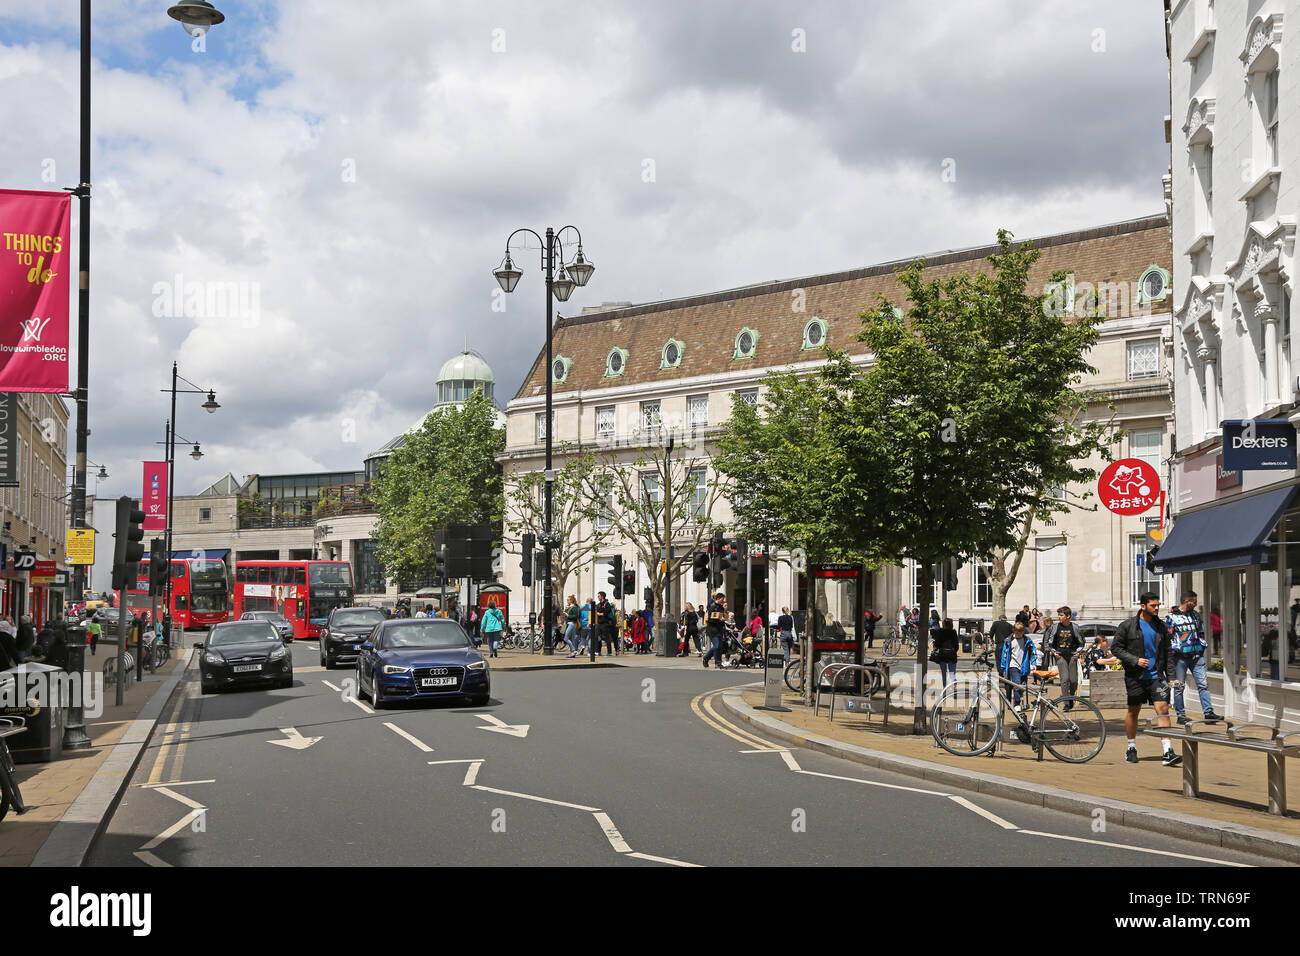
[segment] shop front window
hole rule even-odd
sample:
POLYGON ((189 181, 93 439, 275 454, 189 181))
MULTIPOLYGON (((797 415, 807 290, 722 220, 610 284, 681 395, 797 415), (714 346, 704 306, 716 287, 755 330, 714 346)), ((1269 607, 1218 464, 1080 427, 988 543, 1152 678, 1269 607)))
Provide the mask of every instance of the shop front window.
POLYGON ((1259 677, 1266 679, 1300 683, 1300 512, 1293 512, 1284 516, 1274 536, 1277 544, 1272 553, 1277 571, 1261 571, 1261 607, 1273 605, 1273 628, 1264 630, 1260 650, 1259 677), (1276 596, 1272 601, 1268 600, 1267 580, 1270 572, 1275 580, 1276 596))

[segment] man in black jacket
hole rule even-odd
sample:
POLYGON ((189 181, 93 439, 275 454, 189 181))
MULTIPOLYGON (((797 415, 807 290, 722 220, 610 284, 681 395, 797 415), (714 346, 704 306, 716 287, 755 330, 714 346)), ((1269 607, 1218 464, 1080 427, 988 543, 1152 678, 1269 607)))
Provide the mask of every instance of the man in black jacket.
POLYGON ((1006 613, 999 615, 999 619, 990 626, 989 635, 994 644, 994 660, 998 665, 999 674, 1002 674, 1001 667, 1002 650, 1005 642, 1013 634, 1013 625, 1007 620, 1006 613))
MULTIPOLYGON (((1138 763, 1136 744, 1138 714, 1144 704, 1151 703, 1157 713, 1156 726, 1170 727, 1169 713, 1171 656, 1170 634, 1160 615, 1160 600, 1157 594, 1145 593, 1140 596, 1140 612, 1120 624, 1111 643, 1111 650, 1124 666, 1128 708, 1125 720, 1127 743, 1126 761, 1130 763, 1138 763)), ((1171 740, 1162 738, 1163 765, 1174 766, 1182 759, 1172 751, 1171 740)))

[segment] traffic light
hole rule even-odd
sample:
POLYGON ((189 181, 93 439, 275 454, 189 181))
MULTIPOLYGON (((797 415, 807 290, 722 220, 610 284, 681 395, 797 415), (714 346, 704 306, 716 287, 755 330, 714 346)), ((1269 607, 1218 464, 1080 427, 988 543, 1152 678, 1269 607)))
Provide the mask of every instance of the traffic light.
POLYGON ((736 587, 742 589, 747 587, 748 561, 749 551, 748 542, 744 539, 738 539, 734 541, 736 572, 737 576, 736 587))
POLYGON ((645 607, 651 607, 654 602, 654 595, 653 588, 647 585, 643 590, 643 596, 645 607))
POLYGON ((635 588, 635 572, 631 570, 627 570, 623 572, 622 581, 622 593, 629 596, 634 594, 635 588))
POLYGON ((616 600, 622 597, 621 587, 623 578, 623 559, 621 555, 615 555, 612 560, 612 564, 608 578, 608 582, 612 589, 612 597, 616 600))
POLYGON ((447 565, 448 547, 444 542, 438 546, 435 552, 435 577, 439 579, 445 579, 447 576, 447 565))
POLYGON ((710 555, 706 552, 699 552, 694 555, 692 566, 692 580, 695 582, 705 582, 709 580, 710 562, 710 555))
POLYGON ((956 558, 950 558, 941 566, 945 590, 949 592, 958 590, 958 572, 963 563, 956 558))
POLYGON ((168 559, 165 546, 165 539, 155 538, 151 539, 149 576, 150 584, 150 593, 154 595, 161 594, 166 588, 168 572, 168 559))
POLYGON ((522 586, 527 587, 531 586, 533 582, 533 555, 535 547, 535 535, 531 533, 525 533, 522 537, 522 555, 521 559, 522 577, 522 586))
POLYGON ((146 516, 134 499, 123 495, 117 501, 114 561, 112 575, 112 588, 123 593, 136 585, 138 574, 138 564, 144 553, 142 541, 144 532, 142 526, 146 516))

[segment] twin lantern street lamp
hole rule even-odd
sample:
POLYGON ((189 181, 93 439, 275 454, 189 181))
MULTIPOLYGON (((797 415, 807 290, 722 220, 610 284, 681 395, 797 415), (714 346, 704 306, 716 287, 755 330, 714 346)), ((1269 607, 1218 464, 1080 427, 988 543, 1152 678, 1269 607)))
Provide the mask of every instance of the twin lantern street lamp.
MULTIPOLYGON (((570 224, 557 230, 547 227, 544 238, 530 228, 517 229, 507 238, 505 259, 493 273, 505 293, 512 293, 524 273, 513 262, 510 253, 510 242, 521 233, 529 233, 542 244, 542 264, 546 280, 546 373, 544 523, 543 534, 546 541, 552 543, 552 488, 554 477, 552 458, 553 378, 553 330, 552 297, 561 302, 568 301, 575 287, 585 286, 595 271, 594 265, 584 257, 581 232, 570 224), (572 262, 566 264, 560 235, 570 229, 577 235, 577 252, 572 262), (558 258, 558 275, 555 267, 558 258)), ((550 570, 551 550, 548 546, 543 592, 544 636, 543 654, 554 654, 554 602, 550 570)))

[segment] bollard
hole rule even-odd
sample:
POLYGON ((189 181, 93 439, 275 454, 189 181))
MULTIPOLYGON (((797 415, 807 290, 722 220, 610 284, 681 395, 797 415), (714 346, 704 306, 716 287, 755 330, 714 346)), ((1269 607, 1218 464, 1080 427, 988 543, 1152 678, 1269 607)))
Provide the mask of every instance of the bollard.
POLYGON ((67 628, 68 637, 65 670, 71 676, 75 694, 73 700, 69 701, 68 714, 64 729, 63 742, 63 750, 85 749, 92 746, 92 742, 85 730, 84 716, 85 684, 87 677, 84 667, 84 658, 86 650, 86 632, 84 626, 77 624, 69 624, 67 628))

